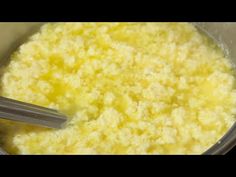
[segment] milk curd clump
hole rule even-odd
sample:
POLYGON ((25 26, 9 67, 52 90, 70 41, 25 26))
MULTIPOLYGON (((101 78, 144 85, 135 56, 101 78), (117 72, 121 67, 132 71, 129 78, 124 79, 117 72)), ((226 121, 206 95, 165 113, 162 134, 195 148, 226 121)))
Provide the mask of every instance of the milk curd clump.
POLYGON ((234 74, 232 65, 221 49, 216 46, 209 38, 202 34, 190 23, 50 23, 42 26, 41 30, 34 35, 15 52, 11 57, 9 65, 3 70, 0 81, 0 95, 26 102, 59 110, 68 116, 67 126, 63 129, 55 130, 2 120, 0 122, 0 145, 11 154, 201 154, 218 141, 235 122, 236 95, 234 74))

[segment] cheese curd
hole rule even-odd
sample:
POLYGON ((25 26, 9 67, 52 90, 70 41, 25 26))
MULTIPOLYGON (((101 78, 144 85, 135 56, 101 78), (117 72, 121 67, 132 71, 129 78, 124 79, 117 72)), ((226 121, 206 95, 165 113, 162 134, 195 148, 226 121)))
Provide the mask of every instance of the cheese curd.
POLYGON ((235 122, 236 94, 233 67, 220 49, 207 37, 199 32, 192 24, 186 23, 50 23, 44 25, 38 33, 34 35, 13 54, 9 65, 3 70, 0 95, 22 101, 60 110, 68 116, 68 123, 64 129, 54 130, 0 120, 0 143, 9 153, 16 154, 198 154, 202 153, 219 140, 235 122))

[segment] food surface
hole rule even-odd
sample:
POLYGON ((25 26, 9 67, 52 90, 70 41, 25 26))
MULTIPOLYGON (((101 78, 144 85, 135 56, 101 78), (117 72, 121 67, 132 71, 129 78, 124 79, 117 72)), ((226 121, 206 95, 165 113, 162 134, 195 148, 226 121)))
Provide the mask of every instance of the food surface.
POLYGON ((57 130, 36 127, 4 120, 0 120, 0 145, 10 153, 15 154, 201 154, 218 141, 235 122, 236 104, 235 78, 232 65, 223 52, 207 37, 199 32, 192 24, 186 23, 53 23, 44 25, 38 33, 34 35, 12 55, 10 63, 2 72, 0 95, 22 101, 56 109, 68 115, 68 122, 65 128, 57 130))

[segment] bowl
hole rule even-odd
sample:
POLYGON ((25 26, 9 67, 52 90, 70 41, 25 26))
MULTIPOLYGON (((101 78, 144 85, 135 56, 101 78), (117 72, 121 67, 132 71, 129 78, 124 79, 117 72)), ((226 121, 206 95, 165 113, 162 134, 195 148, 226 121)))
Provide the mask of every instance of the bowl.
MULTIPOLYGON (((26 41, 28 37, 38 31, 40 27, 44 23, 0 23, 0 68, 1 68, 8 64, 10 56, 20 45, 26 41)), ((228 56, 232 63, 236 66, 236 23, 208 22, 201 22, 199 23, 193 23, 199 30, 205 33, 213 39, 225 52, 228 56)), ((202 154, 207 155, 216 155, 225 154, 233 148, 236 144, 236 122, 228 131, 216 144, 211 147, 205 152, 202 154)), ((0 148, 0 154, 7 154, 0 148)))

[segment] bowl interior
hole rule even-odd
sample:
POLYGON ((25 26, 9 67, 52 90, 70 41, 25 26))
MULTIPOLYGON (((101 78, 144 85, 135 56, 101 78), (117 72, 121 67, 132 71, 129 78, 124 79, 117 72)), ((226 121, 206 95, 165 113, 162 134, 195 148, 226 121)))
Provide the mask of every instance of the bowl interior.
MULTIPOLYGON (((0 68, 8 64, 10 56, 20 45, 26 41, 29 36, 38 31, 40 27, 44 23, 0 23, 0 68)), ((203 22, 201 23, 194 23, 194 25, 202 31, 203 31, 209 36, 215 40, 218 44, 225 52, 229 57, 233 65, 236 67, 236 23, 217 23, 203 22)), ((214 146, 213 146, 203 154, 224 154, 228 152, 236 143, 236 123, 214 146)), ((0 153, 3 152, 0 147, 0 153)))

